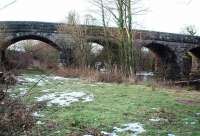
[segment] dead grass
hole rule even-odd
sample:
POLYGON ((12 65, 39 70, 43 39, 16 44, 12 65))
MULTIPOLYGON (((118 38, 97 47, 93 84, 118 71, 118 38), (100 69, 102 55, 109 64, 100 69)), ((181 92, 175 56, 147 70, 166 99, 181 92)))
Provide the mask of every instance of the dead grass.
POLYGON ((125 83, 123 82, 130 83, 135 83, 135 82, 134 78, 130 78, 125 76, 125 75, 118 71, 114 70, 109 71, 105 72, 101 72, 90 68, 76 68, 70 67, 72 68, 60 68, 54 73, 57 75, 66 77, 75 78, 81 78, 86 79, 90 81, 102 82, 111 83, 125 83))

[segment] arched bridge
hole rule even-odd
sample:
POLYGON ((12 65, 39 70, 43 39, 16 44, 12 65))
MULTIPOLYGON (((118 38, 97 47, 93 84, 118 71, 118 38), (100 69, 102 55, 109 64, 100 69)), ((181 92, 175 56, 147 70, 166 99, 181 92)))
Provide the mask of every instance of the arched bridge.
MULTIPOLYGON (((186 58, 186 54, 189 52, 193 53, 196 57, 200 58, 200 37, 196 37, 192 36, 178 34, 166 33, 149 31, 137 30, 133 30, 134 36, 134 45, 141 47, 147 47, 152 51, 160 58, 161 62, 161 66, 167 66, 163 68, 165 68, 170 78, 180 78, 187 74, 190 69, 188 66, 189 64, 186 58)), ((12 44, 22 40, 33 39, 42 41, 47 43, 53 47, 59 50, 61 54, 61 60, 66 57, 62 55, 66 53, 66 47, 71 48, 73 44, 74 40, 73 35, 70 31, 61 31, 63 24, 59 23, 33 22, 0 22, 0 39, 1 43, 0 45, 1 55, 1 60, 5 59, 4 58, 4 52, 6 48, 12 44)), ((98 43, 104 45, 105 43, 104 28, 97 26, 78 26, 86 31, 84 35, 88 42, 93 42, 98 43)), ((117 38, 118 32, 118 28, 107 28, 108 32, 108 40, 110 44, 114 46, 119 43, 117 38)))

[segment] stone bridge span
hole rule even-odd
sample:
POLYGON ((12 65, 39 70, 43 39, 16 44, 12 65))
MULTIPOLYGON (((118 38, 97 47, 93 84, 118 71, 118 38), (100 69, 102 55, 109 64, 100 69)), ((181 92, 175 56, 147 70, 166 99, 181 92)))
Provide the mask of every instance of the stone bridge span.
MULTIPOLYGON (((200 37, 185 35, 168 33, 158 32, 139 30, 133 30, 134 35, 133 40, 134 38, 134 45, 138 47, 147 47, 157 55, 160 59, 161 65, 159 66, 167 71, 167 75, 171 78, 179 78, 183 77, 189 73, 190 69, 190 64, 186 56, 189 51, 198 58, 200 58, 200 37)), ((59 23, 35 22, 22 22, 16 21, 18 22, 0 22, 0 41, 1 59, 3 62, 6 48, 15 43, 19 41, 24 40, 30 39, 39 40, 44 42, 59 50, 61 55, 61 60, 65 61, 69 61, 64 54, 66 54, 66 50, 70 55, 71 51, 65 49, 73 49, 74 38, 70 31, 59 31, 65 24, 59 23)), ((90 42, 99 43, 97 44, 105 45, 105 41, 104 32, 103 28, 98 26, 83 26, 83 25, 79 27, 85 30, 85 38, 90 42)), ((107 28, 108 34, 109 45, 115 48, 119 42, 117 38, 118 32, 118 28, 107 28)))

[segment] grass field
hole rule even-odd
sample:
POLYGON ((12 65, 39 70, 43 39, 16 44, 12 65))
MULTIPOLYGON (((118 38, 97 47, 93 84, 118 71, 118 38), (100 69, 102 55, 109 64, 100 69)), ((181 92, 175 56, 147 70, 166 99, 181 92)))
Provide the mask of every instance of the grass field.
POLYGON ((25 83, 16 85, 11 93, 13 97, 19 97, 26 103, 30 105, 37 103, 39 106, 35 111, 37 122, 36 126, 34 128, 34 132, 42 136, 56 136, 79 135, 100 135, 102 131, 108 132, 112 136, 116 135, 123 136, 135 135, 148 136, 200 136, 200 92, 180 90, 170 90, 158 88, 152 89, 152 86, 120 84, 96 83, 92 83, 84 80, 76 79, 65 79, 60 77, 50 76, 44 76, 42 77, 33 73, 25 74, 19 79, 23 79, 25 83), (122 124, 137 123, 145 130, 143 132, 139 133, 130 130, 118 132, 115 130, 118 128, 122 128, 122 124), (75 91, 82 95, 76 97, 68 95, 73 93, 76 95, 75 91), (63 103, 68 102, 68 105, 60 105, 62 100, 63 103), (75 101, 66 100, 68 96, 69 96, 70 100, 73 98, 75 101), (62 96, 65 96, 59 99, 55 99, 62 96))

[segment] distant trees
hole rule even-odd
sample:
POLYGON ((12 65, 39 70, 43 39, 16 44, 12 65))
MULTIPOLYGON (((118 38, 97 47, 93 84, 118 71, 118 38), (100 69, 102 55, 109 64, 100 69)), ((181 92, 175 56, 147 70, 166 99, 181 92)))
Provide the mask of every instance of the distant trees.
POLYGON ((193 36, 196 36, 198 33, 198 31, 195 25, 188 25, 187 27, 186 25, 183 29, 181 33, 186 34, 193 36))

